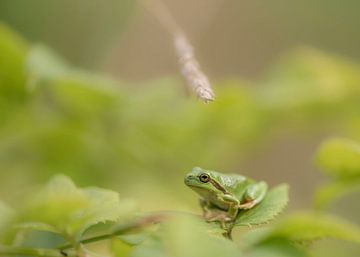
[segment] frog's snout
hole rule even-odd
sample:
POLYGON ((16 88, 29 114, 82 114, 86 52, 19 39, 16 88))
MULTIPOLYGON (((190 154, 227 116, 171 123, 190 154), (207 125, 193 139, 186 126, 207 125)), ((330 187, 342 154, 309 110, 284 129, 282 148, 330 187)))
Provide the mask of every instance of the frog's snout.
POLYGON ((192 183, 190 182, 194 180, 195 176, 191 173, 187 174, 184 178, 184 182, 186 185, 190 185, 188 184, 192 183))

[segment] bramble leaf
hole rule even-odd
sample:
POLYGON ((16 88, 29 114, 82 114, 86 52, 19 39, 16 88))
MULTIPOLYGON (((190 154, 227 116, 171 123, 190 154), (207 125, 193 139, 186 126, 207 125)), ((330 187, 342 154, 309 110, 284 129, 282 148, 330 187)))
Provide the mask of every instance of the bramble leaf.
POLYGON ((304 241, 315 240, 325 238, 331 238, 341 240, 351 241, 360 243, 360 229, 356 225, 349 222, 338 217, 333 216, 325 214, 309 213, 297 213, 299 214, 294 214, 289 217, 276 226, 272 233, 272 235, 280 236, 289 238, 296 241, 304 241))
POLYGON ((275 238, 276 239, 269 240, 260 244, 248 251, 247 257, 265 257, 263 256, 270 257, 310 257, 311 255, 306 252, 305 249, 302 249, 293 244, 291 241, 285 239, 275 238))
POLYGON ((132 257, 166 257, 175 256, 198 257, 212 257, 225 256, 230 257, 241 256, 241 252, 234 243, 226 239, 221 236, 209 235, 208 230, 212 227, 200 220, 190 217, 177 217, 162 224, 159 230, 150 238, 141 244, 135 247, 130 255, 132 257))
POLYGON ((338 181, 330 183, 319 188, 316 192, 314 202, 315 207, 321 209, 326 208, 331 202, 335 201, 340 198, 352 193, 360 191, 360 180, 354 180, 352 181, 338 181))
POLYGON ((86 189, 77 188, 73 182, 67 177, 61 175, 53 178, 43 190, 37 195, 25 209, 20 219, 22 222, 18 225, 21 227, 54 232, 71 237, 78 241, 86 230, 92 226, 100 223, 111 222, 115 222, 123 218, 127 218, 132 212, 134 208, 132 203, 124 201, 120 201, 118 194, 108 190, 97 188, 84 188, 86 189))
POLYGON ((317 157, 317 162, 320 167, 326 174, 345 179, 348 178, 360 177, 360 144, 354 141, 347 139, 338 138, 334 138, 326 141, 322 144, 318 152, 317 157))
POLYGON ((251 209, 245 211, 241 211, 238 216, 236 222, 236 226, 240 226, 257 225, 261 224, 266 223, 274 219, 277 215, 281 213, 286 206, 288 202, 288 185, 283 184, 276 187, 270 191, 261 203, 257 206, 251 209))
POLYGON ((301 213, 296 213, 286 218, 272 228, 265 230, 255 231, 255 236, 248 237, 248 241, 255 245, 276 238, 282 238, 296 242, 303 243, 326 238, 349 241, 357 243, 360 243, 360 228, 354 224, 335 216, 325 214, 309 212, 299 212, 301 213))

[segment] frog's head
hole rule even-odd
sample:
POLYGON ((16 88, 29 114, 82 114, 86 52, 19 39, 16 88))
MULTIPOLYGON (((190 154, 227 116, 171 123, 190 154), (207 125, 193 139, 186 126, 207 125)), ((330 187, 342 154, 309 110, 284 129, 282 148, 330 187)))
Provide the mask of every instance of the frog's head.
POLYGON ((225 189, 221 184, 219 180, 219 175, 217 172, 205 170, 201 168, 197 167, 196 167, 192 169, 192 171, 187 174, 184 179, 184 183, 199 194, 204 197, 208 196, 211 193, 217 194, 222 193, 226 193, 225 189))

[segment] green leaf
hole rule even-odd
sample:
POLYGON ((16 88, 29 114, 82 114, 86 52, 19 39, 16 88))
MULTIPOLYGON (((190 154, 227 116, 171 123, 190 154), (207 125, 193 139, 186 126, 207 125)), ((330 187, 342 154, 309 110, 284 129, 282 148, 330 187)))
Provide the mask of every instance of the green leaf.
POLYGON ((308 106, 321 103, 327 104, 340 102, 360 93, 359 88, 360 77, 359 72, 360 68, 358 64, 348 59, 326 53, 316 49, 308 47, 299 47, 283 57, 270 71, 266 83, 267 87, 261 89, 261 94, 265 96, 264 101, 272 105, 285 109, 308 106))
POLYGON ((274 219, 277 215, 281 213, 286 206, 288 202, 288 185, 283 184, 276 187, 269 192, 267 194, 263 201, 260 204, 253 208, 245 211, 241 211, 237 218, 236 223, 237 226, 242 226, 257 225, 261 224, 266 223, 274 219))
POLYGON ((150 238, 138 246, 136 246, 130 256, 133 257, 170 257, 175 256, 198 257, 216 257, 220 256, 229 257, 241 256, 241 252, 234 243, 220 236, 211 235, 208 230, 212 230, 210 225, 205 223, 201 220, 196 219, 192 217, 187 217, 176 217, 162 224, 159 230, 150 238))
POLYGON ((0 201, 0 236, 9 225, 10 221, 12 218, 14 213, 13 212, 10 208, 0 201))
POLYGON ((247 251, 248 252, 247 257, 265 257, 263 256, 270 257, 305 257, 310 256, 305 250, 295 246, 291 241, 281 238, 273 238, 275 239, 268 240, 247 251))
POLYGON ((360 177, 360 143, 347 139, 338 138, 334 138, 326 141, 321 145, 316 158, 317 162, 320 167, 326 174, 337 177, 343 179, 353 178, 356 177, 360 177))
POLYGON ((119 240, 112 240, 111 249, 114 256, 119 257, 126 257, 130 256, 130 255, 133 250, 133 246, 124 242, 125 241, 119 240))
POLYGON ((258 238, 259 242, 274 238, 286 238, 292 241, 301 242, 307 242, 325 238, 330 238, 340 240, 350 241, 360 243, 360 228, 349 222, 338 217, 324 214, 308 212, 298 213, 289 216, 267 232, 262 234, 262 239, 258 238))
POLYGON ((48 232, 59 233, 59 232, 57 229, 50 225, 44 223, 38 222, 23 222, 19 224, 15 226, 14 225, 15 229, 28 230, 46 231, 48 232))
POLYGON ((134 205, 128 201, 120 201, 118 194, 108 190, 97 188, 87 188, 83 189, 77 188, 73 182, 67 177, 60 175, 53 178, 43 190, 38 194, 34 198, 20 216, 20 227, 55 232, 79 241, 84 232, 91 227, 99 223, 111 222, 115 222, 129 217, 134 209, 134 205))
POLYGON ((15 102, 19 100, 23 100, 25 96, 25 74, 24 67, 26 56, 27 51, 27 47, 25 41, 7 27, 7 26, 0 22, 0 94, 1 102, 5 100, 10 100, 15 102))
POLYGON ((149 238, 151 236, 149 233, 145 233, 142 231, 141 233, 133 234, 126 234, 119 236, 118 236, 112 240, 111 249, 115 256, 124 257, 130 256, 132 252, 134 249, 134 247, 139 245, 149 238))
POLYGON ((49 48, 43 45, 34 45, 29 51, 27 62, 27 68, 30 78, 30 83, 31 88, 34 88, 36 84, 41 81, 46 80, 55 79, 70 73, 70 70, 68 64, 58 56, 49 48))
POLYGON ((360 181, 358 180, 354 180, 352 181, 336 181, 323 186, 317 189, 315 196, 314 202, 314 206, 317 208, 322 209, 327 207, 333 202, 349 194, 360 191, 360 181))

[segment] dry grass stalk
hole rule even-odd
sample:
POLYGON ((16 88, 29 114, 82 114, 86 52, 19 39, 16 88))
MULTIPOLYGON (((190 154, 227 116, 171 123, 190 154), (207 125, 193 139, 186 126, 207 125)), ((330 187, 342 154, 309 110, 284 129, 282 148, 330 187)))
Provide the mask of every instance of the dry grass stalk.
POLYGON ((215 99, 215 95, 212 89, 209 81, 206 75, 202 71, 199 64, 194 55, 193 47, 189 42, 183 33, 179 33, 174 36, 174 42, 176 51, 178 56, 182 74, 186 80, 188 85, 194 91, 198 98, 202 100, 206 103, 215 99))
POLYGON ((194 91, 197 97, 206 103, 210 102, 215 100, 215 95, 212 89, 208 78, 202 71, 199 64, 194 55, 194 51, 192 46, 185 35, 180 27, 176 22, 171 13, 162 2, 161 0, 143 0, 144 5, 174 37, 174 45, 178 56, 182 74, 186 81, 189 88, 194 91))

